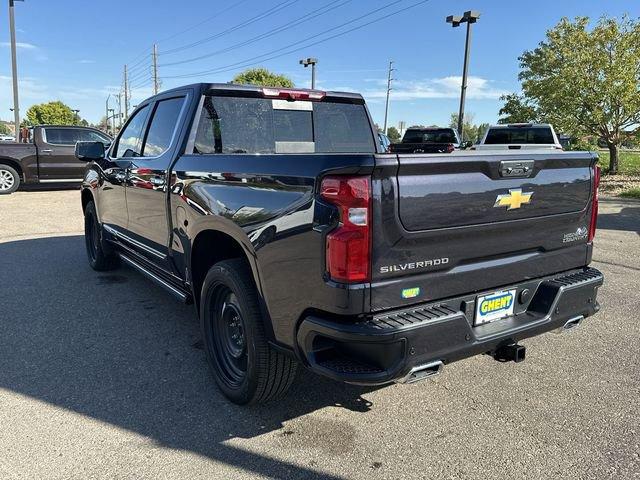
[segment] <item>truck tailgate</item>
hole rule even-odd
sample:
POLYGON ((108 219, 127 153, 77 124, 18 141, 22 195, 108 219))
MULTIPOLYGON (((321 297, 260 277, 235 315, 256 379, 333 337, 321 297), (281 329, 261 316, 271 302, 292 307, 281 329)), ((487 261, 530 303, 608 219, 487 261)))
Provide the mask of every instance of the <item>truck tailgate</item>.
POLYGON ((449 155, 404 155, 379 157, 373 182, 374 202, 373 208, 371 309, 377 310, 494 289, 513 283, 587 265, 592 249, 587 242, 591 208, 593 166, 598 158, 591 153, 558 151, 521 153, 495 152, 456 153, 449 155))

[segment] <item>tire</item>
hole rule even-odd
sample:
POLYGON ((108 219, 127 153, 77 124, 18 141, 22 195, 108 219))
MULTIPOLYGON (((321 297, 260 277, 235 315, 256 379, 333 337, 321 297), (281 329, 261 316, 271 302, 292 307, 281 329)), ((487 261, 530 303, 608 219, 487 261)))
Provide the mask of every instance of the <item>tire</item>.
POLYGON ((18 173, 13 167, 4 164, 0 164, 0 195, 9 194, 13 193, 19 188, 21 181, 20 175, 18 173))
POLYGON ((218 387, 229 400, 239 405, 256 404, 279 398, 285 394, 293 382, 297 367, 295 360, 275 350, 268 344, 264 327, 264 320, 259 307, 258 296, 249 267, 242 260, 233 259, 220 262, 211 267, 203 283, 200 309, 201 331, 207 359, 218 387))
POLYGON ((90 267, 97 271, 105 271, 115 269, 119 264, 119 258, 104 242, 101 234, 102 230, 98 220, 94 202, 89 202, 85 209, 85 244, 90 267))

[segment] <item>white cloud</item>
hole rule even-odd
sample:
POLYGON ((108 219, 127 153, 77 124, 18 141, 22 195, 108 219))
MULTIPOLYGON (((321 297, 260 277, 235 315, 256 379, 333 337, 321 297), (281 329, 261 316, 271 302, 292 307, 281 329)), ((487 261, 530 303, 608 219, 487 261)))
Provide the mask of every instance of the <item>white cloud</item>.
POLYGON ((93 64, 97 62, 95 60, 87 59, 82 59, 78 61, 78 63, 83 64, 93 64))
MULTIPOLYGON (((423 99, 438 99, 459 98, 462 79, 461 76, 448 76, 446 77, 417 81, 405 81, 399 80, 394 82, 391 94, 394 101, 407 101, 423 99)), ((469 76, 467 83, 467 99, 497 99, 507 91, 492 86, 492 81, 479 77, 469 76)), ((376 89, 365 89, 360 92, 367 99, 375 100, 386 97, 386 88, 378 88, 376 89)), ((386 81, 378 79, 367 79, 367 81, 375 82, 381 87, 386 87, 386 81)))
MULTIPOLYGON (((39 48, 37 46, 30 43, 22 42, 16 42, 16 47, 19 48, 29 50, 35 50, 39 48)), ((10 43, 8 42, 0 42, 0 46, 5 47, 10 47, 10 43)))

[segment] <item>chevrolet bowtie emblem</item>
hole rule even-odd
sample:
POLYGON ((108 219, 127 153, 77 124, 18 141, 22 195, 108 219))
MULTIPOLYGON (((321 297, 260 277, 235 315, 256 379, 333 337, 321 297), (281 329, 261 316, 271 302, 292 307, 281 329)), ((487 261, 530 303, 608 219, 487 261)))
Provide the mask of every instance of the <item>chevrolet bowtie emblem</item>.
POLYGON ((530 203, 533 192, 525 192, 523 193, 522 189, 510 189, 508 194, 504 194, 498 195, 495 202, 494 207, 507 207, 507 210, 517 209, 526 204, 530 203))

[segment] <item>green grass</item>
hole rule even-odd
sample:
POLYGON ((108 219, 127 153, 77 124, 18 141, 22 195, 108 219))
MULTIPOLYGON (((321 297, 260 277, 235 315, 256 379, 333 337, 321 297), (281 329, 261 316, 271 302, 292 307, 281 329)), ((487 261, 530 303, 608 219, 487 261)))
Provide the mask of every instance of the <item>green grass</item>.
MULTIPOLYGON (((636 175, 640 176, 640 152, 630 152, 619 150, 619 173, 627 175, 636 175)), ((609 152, 600 150, 598 153, 603 174, 608 173, 609 161, 609 152)))
POLYGON ((627 190, 619 194, 620 197, 629 198, 640 199, 640 188, 633 188, 628 190, 627 190))

